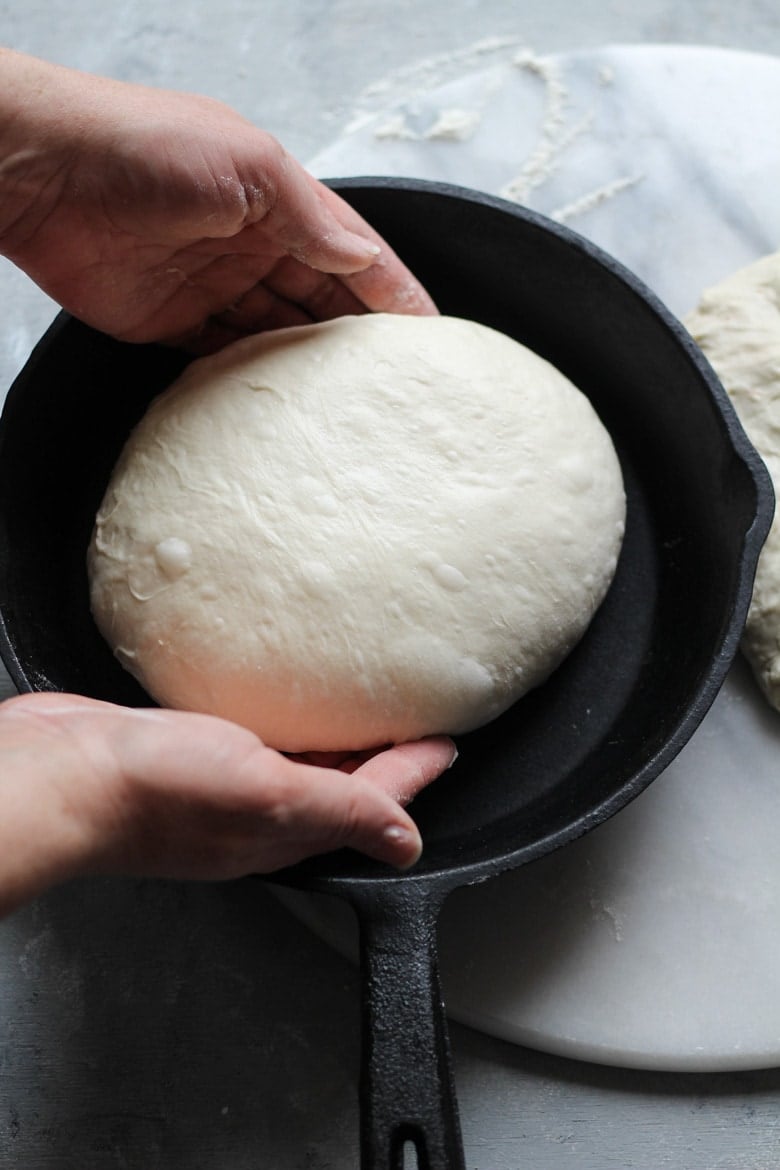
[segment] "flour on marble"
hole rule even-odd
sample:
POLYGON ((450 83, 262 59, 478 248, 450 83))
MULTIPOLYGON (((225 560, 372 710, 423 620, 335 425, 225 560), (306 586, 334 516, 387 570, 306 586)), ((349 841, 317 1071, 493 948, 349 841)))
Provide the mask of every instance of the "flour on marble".
POLYGON ((478 127, 481 117, 480 111, 454 107, 440 111, 437 119, 426 133, 426 137, 431 140, 463 141, 471 137, 478 127))
MULTIPOLYGON (((560 62, 550 57, 539 57, 528 51, 522 51, 515 56, 513 64, 539 77, 546 89, 546 105, 536 147, 515 177, 501 187, 498 193, 509 201, 525 203, 534 189, 543 185, 557 172, 567 149, 594 126, 596 115, 594 110, 587 110, 577 121, 569 122, 570 96, 563 79, 560 62)), ((558 222, 566 222, 592 210, 640 181, 641 175, 617 177, 548 214, 558 222)), ((602 88, 614 83, 614 72, 609 65, 603 64, 597 72, 598 83, 602 88)))
POLYGON ((499 60, 505 59, 508 53, 519 50, 522 44, 516 37, 489 37, 457 50, 435 54, 395 70, 366 87, 359 96, 352 117, 344 132, 348 134, 363 128, 377 113, 395 103, 406 102, 462 76, 464 71, 499 60))
POLYGON ((498 191, 501 196, 515 202, 525 202, 532 191, 546 182, 558 168, 558 160, 567 147, 589 129, 594 115, 590 112, 571 126, 568 121, 569 93, 563 81, 559 64, 550 58, 541 58, 526 50, 517 54, 512 62, 515 67, 526 70, 540 79, 545 87, 546 95, 545 111, 539 131, 537 146, 523 165, 519 173, 498 191))
POLYGON ((641 182, 644 176, 639 174, 614 180, 551 212, 549 217, 560 223, 564 223, 595 208, 624 190, 632 187, 641 182))
MULTIPOLYGON (((508 201, 525 204, 534 191, 548 183, 562 166, 569 148, 592 129, 598 113, 592 108, 572 121, 571 100, 559 58, 540 56, 514 38, 492 36, 455 51, 433 55, 399 69, 365 88, 344 133, 352 134, 369 128, 376 141, 390 140, 415 142, 434 141, 455 144, 467 141, 477 133, 491 98, 505 85, 511 69, 521 70, 538 78, 544 88, 544 109, 535 145, 513 176, 495 191, 508 201), (480 93, 473 97, 470 105, 436 105, 436 91, 476 67, 485 68, 480 93)), ((584 215, 636 185, 643 176, 636 174, 614 177, 548 214, 562 223, 584 215)), ((614 69, 605 62, 597 69, 596 82, 601 89, 614 85, 614 69)))
MULTIPOLYGON (((502 85, 501 76, 488 68, 495 58, 506 58, 508 51, 517 52, 517 41, 495 38, 454 53, 430 58, 409 70, 409 85, 395 97, 402 105, 374 126, 373 138, 415 141, 441 141, 462 142, 471 138, 478 128, 490 100, 502 85), (480 95, 469 107, 447 106, 428 108, 430 92, 445 84, 450 68, 456 64, 460 69, 477 64, 488 67, 482 82, 480 95), (442 71, 432 85, 433 71, 440 68, 442 71), (418 84, 421 77, 427 80, 422 88, 418 84)), ((373 121, 376 115, 362 110, 348 125, 346 132, 351 133, 373 121)), ((384 93, 382 85, 376 83, 363 94, 384 93)), ((392 75, 398 81, 405 77, 404 70, 392 75)))
POLYGON ((590 897, 589 905, 595 919, 599 919, 607 923, 611 929, 615 943, 621 943, 624 939, 625 914, 609 904, 596 897, 590 897))
POLYGON ((416 130, 409 121, 410 111, 396 112, 378 124, 372 133, 377 140, 388 139, 416 141, 448 141, 461 142, 471 138, 479 126, 482 115, 482 110, 451 107, 434 111, 433 120, 422 130, 416 130))
POLYGON ((374 137, 379 140, 385 139, 406 140, 418 140, 421 136, 409 126, 404 112, 399 112, 391 115, 374 129, 374 137))

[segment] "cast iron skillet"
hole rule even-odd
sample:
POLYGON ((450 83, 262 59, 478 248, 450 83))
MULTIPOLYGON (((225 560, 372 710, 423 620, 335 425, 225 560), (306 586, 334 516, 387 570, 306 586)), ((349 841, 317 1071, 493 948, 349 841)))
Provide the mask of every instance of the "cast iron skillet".
MULTIPOLYGON (((749 601, 755 562, 771 521, 772 495, 766 471, 747 442, 718 383, 693 343, 660 303, 614 261, 570 232, 512 204, 444 185, 374 178, 333 184, 402 254, 446 312, 476 319, 511 334, 554 362, 589 395, 614 438, 623 464, 628 496, 627 534, 614 584, 583 641, 550 681, 485 729, 462 738, 456 767, 417 799, 414 809, 426 843, 424 858, 405 876, 344 852, 300 866, 275 879, 348 898, 360 916, 364 971, 361 1165, 367 1170, 400 1170, 411 1142, 421 1170, 460 1170, 464 1164, 436 964, 436 920, 449 891, 530 861, 581 835, 619 810, 661 772, 690 737, 714 698, 735 652, 749 601)), ((94 628, 88 610, 84 554, 106 479, 126 435, 150 399, 180 371, 185 359, 160 347, 121 345, 62 315, 41 341, 8 396, 0 430, 0 608, 3 658, 20 690, 64 689, 135 706, 150 700, 114 660, 94 628)))

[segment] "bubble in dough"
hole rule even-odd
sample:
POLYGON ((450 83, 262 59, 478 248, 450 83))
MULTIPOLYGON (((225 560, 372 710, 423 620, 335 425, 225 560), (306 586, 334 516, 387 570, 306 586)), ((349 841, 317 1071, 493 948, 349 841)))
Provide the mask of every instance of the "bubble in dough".
MULTIPOLYGON (((686 319, 686 325, 710 361, 725 388, 748 435, 767 466, 776 494, 780 498, 780 252, 773 253, 737 271, 703 293, 699 305, 686 319)), ((741 646, 769 703, 780 711, 780 509, 776 509, 774 520, 757 565, 754 588, 741 646)))
POLYGON ((460 733, 485 724, 546 678, 582 636, 613 577, 623 532, 625 503, 620 467, 610 439, 586 397, 551 365, 497 330, 456 318, 370 314, 286 329, 247 338, 189 366, 179 380, 155 401, 128 440, 99 509, 88 557, 92 608, 97 624, 121 662, 160 704, 224 716, 250 728, 272 746, 288 751, 361 749, 442 732, 460 733))

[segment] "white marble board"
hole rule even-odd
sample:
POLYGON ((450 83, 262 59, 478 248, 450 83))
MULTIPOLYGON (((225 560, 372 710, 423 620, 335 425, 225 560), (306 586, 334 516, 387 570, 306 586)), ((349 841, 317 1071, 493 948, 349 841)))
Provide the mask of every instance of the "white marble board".
MULTIPOLYGON (((765 706, 743 664, 737 662, 709 716, 676 762, 631 806, 584 839, 531 866, 452 896, 440 927, 445 999, 452 1017, 507 1040, 590 1061, 653 1069, 703 1071, 769 1067, 780 1062, 780 719, 765 706)), ((694 306, 701 289, 780 244, 780 60, 759 55, 677 46, 622 46, 540 59, 516 45, 484 45, 443 82, 430 68, 409 71, 368 95, 361 117, 309 165, 320 176, 391 174, 440 179, 507 195, 560 220, 608 250, 645 280, 679 316, 694 306)), ((340 903, 285 894, 286 903, 339 946, 351 949, 353 924, 340 903)))

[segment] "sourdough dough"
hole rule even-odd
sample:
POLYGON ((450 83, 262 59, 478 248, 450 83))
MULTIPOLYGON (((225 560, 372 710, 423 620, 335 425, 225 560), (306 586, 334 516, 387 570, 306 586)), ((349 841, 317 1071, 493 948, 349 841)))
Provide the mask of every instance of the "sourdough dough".
MULTIPOLYGON (((705 353, 732 400, 749 437, 767 465, 776 493, 780 496, 780 253, 774 253, 742 269, 703 293, 697 309, 686 318, 686 326, 705 353)), ((743 650, 769 702, 780 711, 780 515, 777 511, 758 563, 753 594, 742 644, 743 650)))
POLYGON ((377 315, 344 318, 250 337, 193 364, 150 408, 125 446, 98 514, 88 559, 94 619, 120 660, 161 704, 223 715, 254 730, 270 745, 287 751, 359 749, 440 732, 460 733, 489 721, 546 678, 582 635, 611 582, 622 540, 625 501, 619 464, 609 437, 587 399, 553 367, 503 334, 463 319, 377 315))
MULTIPOLYGON (((709 360, 734 404, 746 433, 766 464, 776 494, 780 494, 780 253, 775 253, 741 269, 705 292, 696 309, 684 321, 709 360)), ((780 711, 780 515, 777 511, 759 560, 743 640, 743 651, 770 704, 780 711)))

